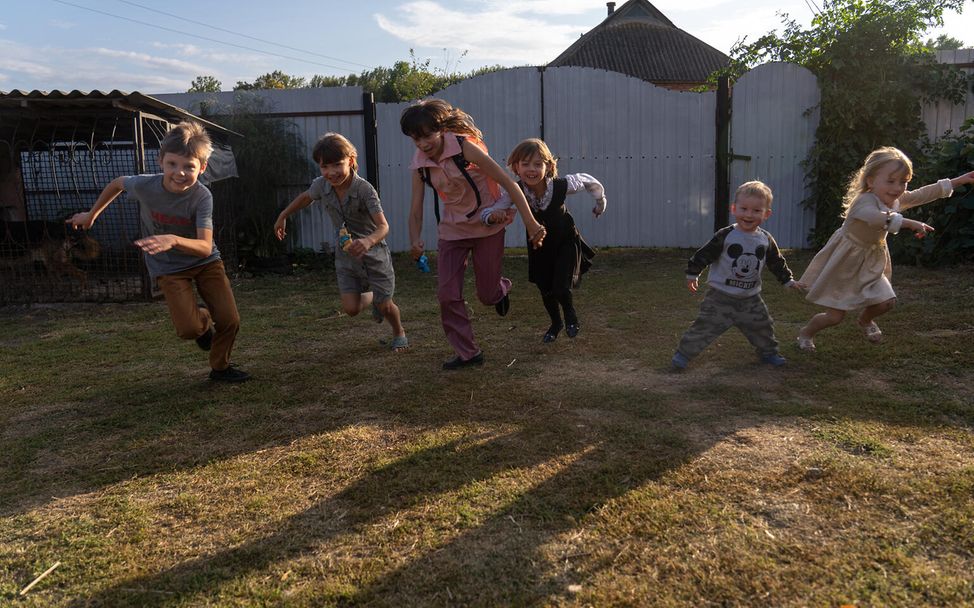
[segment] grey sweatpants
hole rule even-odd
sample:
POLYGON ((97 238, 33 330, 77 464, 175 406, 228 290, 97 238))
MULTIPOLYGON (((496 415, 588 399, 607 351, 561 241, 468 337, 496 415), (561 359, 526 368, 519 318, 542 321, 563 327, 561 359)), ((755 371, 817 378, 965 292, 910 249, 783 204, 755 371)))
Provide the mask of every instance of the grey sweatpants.
POLYGON ((698 316, 682 337, 677 351, 688 359, 692 359, 705 349, 709 344, 733 326, 737 327, 754 347, 760 358, 778 353, 778 343, 774 336, 772 319, 765 303, 759 294, 743 298, 735 298, 710 287, 701 304, 698 316))

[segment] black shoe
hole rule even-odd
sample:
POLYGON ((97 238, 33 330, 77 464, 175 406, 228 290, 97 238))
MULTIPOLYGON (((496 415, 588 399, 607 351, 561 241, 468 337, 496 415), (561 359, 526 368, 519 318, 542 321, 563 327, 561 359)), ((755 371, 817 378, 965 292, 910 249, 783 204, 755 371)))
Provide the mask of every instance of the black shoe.
POLYGON ((502 316, 502 317, 507 315, 509 311, 510 307, 510 301, 509 297, 506 293, 503 298, 495 304, 495 309, 498 315, 502 316))
POLYGON ((204 333, 195 339, 196 344, 204 351, 211 351, 212 343, 215 331, 211 324, 204 333))
POLYGON ((237 383, 246 381, 252 378, 250 374, 238 368, 236 364, 231 363, 226 369, 220 370, 212 369, 209 375, 209 380, 214 381, 237 383))
POLYGON ((578 323, 569 323, 566 328, 566 333, 569 338, 575 338, 580 331, 580 327, 578 323))
POLYGON ((445 370, 457 370, 467 367, 484 365, 484 356, 482 350, 475 355, 469 359, 465 360, 457 356, 443 363, 441 367, 445 370))
POLYGON ((561 323, 551 325, 544 335, 542 339, 543 343, 551 343, 555 341, 559 333, 563 327, 561 323))

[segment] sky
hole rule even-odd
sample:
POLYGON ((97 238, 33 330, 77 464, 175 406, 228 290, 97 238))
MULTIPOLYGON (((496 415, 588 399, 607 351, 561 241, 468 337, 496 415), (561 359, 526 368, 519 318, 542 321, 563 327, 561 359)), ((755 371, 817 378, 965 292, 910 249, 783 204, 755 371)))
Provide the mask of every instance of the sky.
MULTIPOLYGON (((198 75, 214 76, 229 91, 237 81, 249 81, 277 69, 296 76, 356 74, 414 56, 435 70, 464 73, 486 65, 518 66, 546 64, 608 15, 604 0, 422 0, 388 1, 283 0, 257 3, 250 0, 165 0, 4 0, 0 12, 0 91, 63 90, 139 91, 146 94, 184 92, 198 75)), ((807 27, 817 0, 651 0, 675 25, 725 53, 738 39, 752 40, 782 26, 781 12, 807 27)), ((965 13, 947 13, 945 27, 930 31, 928 37, 946 34, 974 47, 974 3, 968 1, 965 13)))

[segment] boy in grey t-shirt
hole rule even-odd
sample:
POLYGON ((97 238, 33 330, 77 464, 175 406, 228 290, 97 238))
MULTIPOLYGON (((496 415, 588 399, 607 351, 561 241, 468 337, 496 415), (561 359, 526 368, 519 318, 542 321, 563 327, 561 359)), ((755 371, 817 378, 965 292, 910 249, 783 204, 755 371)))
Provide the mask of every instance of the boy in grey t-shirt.
POLYGON ((699 274, 709 266, 708 289, 696 319, 684 334, 671 361, 671 369, 681 371, 708 345, 732 326, 738 327, 756 350, 761 362, 777 367, 785 364, 786 360, 779 352, 773 329, 773 321, 761 296, 761 273, 763 265, 767 266, 781 283, 792 289, 800 289, 770 233, 759 226, 770 216, 773 196, 769 187, 760 181, 750 181, 737 188, 731 210, 737 222, 718 231, 710 241, 689 259, 686 274, 688 289, 697 292, 699 274))
POLYGON ((183 122, 170 129, 160 143, 161 174, 118 177, 106 186, 89 212, 78 213, 68 220, 75 228, 89 229, 105 208, 126 190, 139 203, 143 237, 134 243, 143 250, 150 278, 156 282, 163 293, 179 338, 194 339, 203 350, 209 351, 210 371, 209 378, 214 381, 243 382, 251 376, 230 363, 230 355, 240 323, 239 315, 220 254, 213 240, 212 195, 206 187, 198 182, 212 151, 212 144, 203 127, 196 123, 183 122), (207 307, 198 307, 193 290, 193 283, 207 307))

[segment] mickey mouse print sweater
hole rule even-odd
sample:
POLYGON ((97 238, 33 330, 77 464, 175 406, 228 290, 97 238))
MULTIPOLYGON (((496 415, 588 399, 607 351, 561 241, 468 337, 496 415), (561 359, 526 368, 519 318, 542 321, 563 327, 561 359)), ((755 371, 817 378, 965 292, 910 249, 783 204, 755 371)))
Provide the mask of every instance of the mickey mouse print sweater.
POLYGON ((718 231, 708 243, 694 253, 688 262, 686 273, 688 279, 694 279, 709 266, 708 283, 710 287, 734 297, 743 298, 759 294, 761 290, 761 270, 765 264, 780 282, 786 285, 795 279, 782 256, 774 239, 769 232, 759 227, 752 232, 741 231, 733 224, 718 231))

